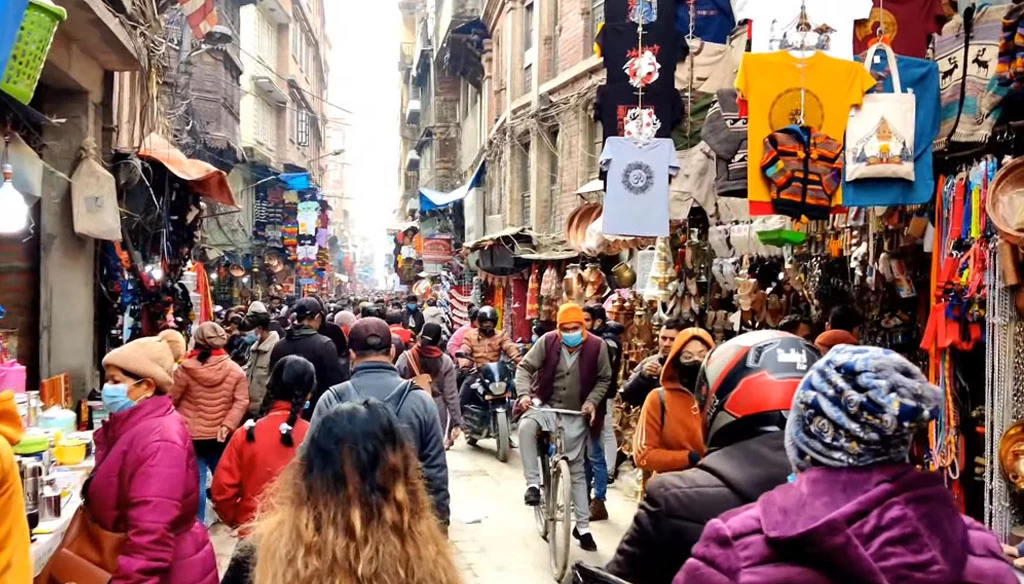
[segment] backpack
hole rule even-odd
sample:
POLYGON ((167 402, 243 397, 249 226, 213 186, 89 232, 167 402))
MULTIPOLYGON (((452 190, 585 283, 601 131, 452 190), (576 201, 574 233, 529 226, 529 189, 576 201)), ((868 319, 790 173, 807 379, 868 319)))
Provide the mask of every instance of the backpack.
MULTIPOLYGON (((415 390, 426 391, 416 384, 415 380, 403 380, 383 401, 392 411, 397 417, 401 411, 410 393, 415 390)), ((341 403, 357 402, 362 398, 355 389, 350 380, 329 389, 341 403)))

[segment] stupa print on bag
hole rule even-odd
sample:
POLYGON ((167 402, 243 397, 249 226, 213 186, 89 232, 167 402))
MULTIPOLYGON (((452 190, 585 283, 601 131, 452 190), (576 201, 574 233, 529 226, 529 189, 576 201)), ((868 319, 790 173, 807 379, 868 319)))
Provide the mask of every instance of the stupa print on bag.
POLYGON ((901 164, 913 161, 914 157, 912 144, 889 123, 884 116, 871 132, 852 145, 854 150, 852 153, 854 162, 870 166, 890 164, 901 164))

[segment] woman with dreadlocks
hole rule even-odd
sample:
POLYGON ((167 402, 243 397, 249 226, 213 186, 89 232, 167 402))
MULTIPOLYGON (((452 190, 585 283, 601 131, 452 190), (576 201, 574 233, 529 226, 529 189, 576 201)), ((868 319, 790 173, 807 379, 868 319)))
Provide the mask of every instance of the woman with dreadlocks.
POLYGON ((281 359, 271 371, 267 389, 256 419, 248 422, 233 435, 215 472, 211 493, 213 504, 221 520, 234 529, 251 522, 255 515, 259 497, 269 483, 274 481, 288 463, 295 457, 296 449, 306 435, 309 425, 300 415, 311 391, 316 385, 314 366, 304 358, 297 356, 288 356, 281 359))
POLYGON ((268 492, 250 537, 239 544, 221 584, 322 584, 326 582, 356 584, 459 584, 461 579, 423 483, 421 470, 413 449, 388 406, 374 400, 349 402, 332 409, 314 424, 297 458, 289 464, 268 492))

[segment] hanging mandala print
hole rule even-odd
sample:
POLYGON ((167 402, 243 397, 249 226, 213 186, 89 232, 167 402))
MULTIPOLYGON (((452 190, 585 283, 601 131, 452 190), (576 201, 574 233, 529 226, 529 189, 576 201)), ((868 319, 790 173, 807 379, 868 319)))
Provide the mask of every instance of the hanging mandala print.
POLYGON ((627 191, 634 195, 643 195, 652 188, 654 179, 654 173, 652 167, 648 164, 642 161, 634 161, 627 164, 623 170, 622 179, 623 184, 627 191))

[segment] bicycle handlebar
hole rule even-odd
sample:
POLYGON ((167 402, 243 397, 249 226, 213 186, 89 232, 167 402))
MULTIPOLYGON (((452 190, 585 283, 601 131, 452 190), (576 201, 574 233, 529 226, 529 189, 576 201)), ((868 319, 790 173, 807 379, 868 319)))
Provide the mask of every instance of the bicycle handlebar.
POLYGON ((542 408, 530 405, 528 409, 533 410, 540 412, 550 412, 558 414, 567 415, 583 416, 587 415, 582 412, 578 411, 561 409, 553 408, 542 408))

